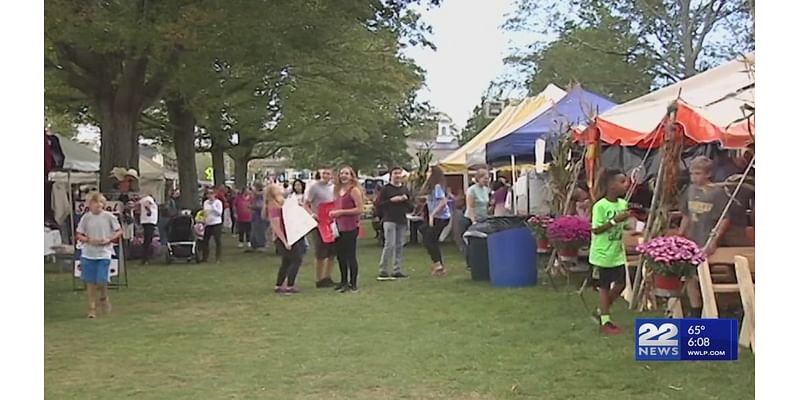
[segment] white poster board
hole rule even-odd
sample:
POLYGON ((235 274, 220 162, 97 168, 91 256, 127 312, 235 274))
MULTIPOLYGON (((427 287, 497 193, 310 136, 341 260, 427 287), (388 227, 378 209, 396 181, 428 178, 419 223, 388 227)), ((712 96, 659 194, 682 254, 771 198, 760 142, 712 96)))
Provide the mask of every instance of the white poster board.
MULTIPOLYGON (((108 279, 111 283, 111 278, 119 275, 119 269, 120 265, 119 258, 119 254, 122 250, 119 245, 114 245, 114 251, 112 255, 112 259, 110 261, 108 279)), ((76 279, 80 279, 82 271, 80 257, 78 257, 74 262, 73 274, 76 279)), ((76 245, 76 249, 82 250, 83 246, 80 242, 76 245)))
POLYGON ((282 212, 285 228, 288 245, 291 246, 306 235, 312 230, 317 227, 317 221, 302 207, 295 201, 285 201, 282 208, 282 212))
MULTIPOLYGON (((107 201, 104 210, 114 214, 119 215, 125 207, 125 204, 119 201, 107 201)), ((88 210, 88 206, 84 200, 77 200, 74 205, 75 212, 78 216, 82 216, 88 210)))

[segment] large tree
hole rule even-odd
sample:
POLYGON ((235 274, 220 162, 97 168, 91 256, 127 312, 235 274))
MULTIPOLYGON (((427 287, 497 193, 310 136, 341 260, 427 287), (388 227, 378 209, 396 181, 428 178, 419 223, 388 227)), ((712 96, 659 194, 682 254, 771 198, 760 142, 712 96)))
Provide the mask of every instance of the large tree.
POLYGON ((110 190, 109 171, 115 166, 138 168, 138 139, 137 126, 140 114, 162 96, 182 55, 199 41, 201 24, 196 22, 213 20, 209 2, 220 7, 220 2, 211 0, 192 2, 173 1, 169 2, 131 1, 78 2, 66 0, 48 0, 45 9, 45 66, 48 71, 86 98, 101 128, 101 189, 110 190))
MULTIPOLYGON (((196 191, 194 160, 197 125, 211 108, 210 101, 220 99, 205 95, 207 88, 216 86, 214 64, 221 60, 251 71, 261 70, 278 71, 288 66, 302 67, 327 62, 331 57, 315 57, 316 52, 331 48, 347 49, 336 45, 356 27, 379 35, 382 28, 390 27, 410 43, 423 42, 426 29, 407 7, 420 0, 333 0, 322 2, 311 0, 194 0, 76 2, 68 0, 47 0, 45 19, 45 60, 48 74, 84 97, 101 129, 101 159, 102 189, 109 189, 108 171, 115 166, 138 168, 139 123, 143 113, 156 104, 162 107, 167 121, 160 126, 170 133, 178 160, 181 185, 187 198, 196 191)), ((316 118, 316 110, 301 115, 295 114, 296 123, 286 122, 286 126, 302 126, 302 121, 316 118)), ((334 74, 319 74, 316 78, 341 75, 343 70, 334 74)))
MULTIPOLYGON (((642 56, 652 61, 650 71, 660 83, 669 83, 689 77, 740 53, 752 50, 754 46, 750 0, 575 0, 568 2, 553 0, 516 0, 517 10, 505 25, 506 29, 517 31, 531 31, 548 34, 560 34, 571 26, 579 29, 595 26, 597 21, 603 18, 614 18, 622 23, 605 25, 617 38, 611 42, 628 42, 623 38, 632 37, 636 39, 636 46, 624 52, 619 52, 620 48, 611 48, 573 38, 572 43, 585 51, 605 52, 611 54, 621 53, 625 57, 642 56)), ((522 50, 522 57, 531 51, 522 50)))
POLYGON ((654 79, 652 58, 635 51, 639 45, 638 37, 631 33, 630 22, 622 18, 612 16, 609 9, 599 9, 580 24, 568 23, 561 28, 560 37, 556 40, 536 47, 532 52, 520 54, 510 57, 506 61, 515 65, 527 73, 525 85, 530 95, 541 92, 550 83, 565 88, 576 82, 588 89, 621 102, 643 95, 650 90, 654 79))

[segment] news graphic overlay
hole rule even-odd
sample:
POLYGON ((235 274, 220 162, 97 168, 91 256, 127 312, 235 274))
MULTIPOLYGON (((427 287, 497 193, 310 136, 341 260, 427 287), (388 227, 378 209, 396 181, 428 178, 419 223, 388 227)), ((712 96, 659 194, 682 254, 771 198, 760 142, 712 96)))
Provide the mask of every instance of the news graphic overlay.
POLYGON ((637 319, 635 330, 635 360, 640 361, 730 361, 738 359, 738 321, 734 319, 637 319))

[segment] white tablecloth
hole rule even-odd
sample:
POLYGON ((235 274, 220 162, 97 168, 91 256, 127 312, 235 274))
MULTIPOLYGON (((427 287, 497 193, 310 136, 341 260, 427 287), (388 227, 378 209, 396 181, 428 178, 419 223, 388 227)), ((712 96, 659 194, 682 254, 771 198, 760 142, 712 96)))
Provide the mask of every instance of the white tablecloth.
POLYGON ((59 230, 52 230, 45 228, 44 237, 44 256, 47 256, 55 254, 54 247, 62 244, 61 236, 59 230))

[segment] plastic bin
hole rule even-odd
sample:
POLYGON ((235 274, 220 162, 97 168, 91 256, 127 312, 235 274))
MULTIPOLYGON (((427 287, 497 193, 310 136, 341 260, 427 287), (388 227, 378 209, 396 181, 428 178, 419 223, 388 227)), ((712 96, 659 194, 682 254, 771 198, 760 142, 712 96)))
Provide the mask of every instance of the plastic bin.
POLYGON ((493 286, 498 287, 520 287, 536 285, 538 278, 536 242, 528 227, 506 230, 488 235, 488 248, 490 279, 493 286))
POLYGON ((472 279, 476 281, 487 281, 491 280, 490 258, 489 245, 489 238, 501 232, 509 230, 523 229, 527 231, 529 236, 531 235, 530 231, 527 227, 525 218, 517 216, 507 216, 503 217, 493 217, 481 222, 473 224, 467 229, 463 237, 466 242, 466 260, 471 272, 472 279))
POLYGON ((467 247, 466 251, 467 263, 470 269, 472 280, 479 281, 490 281, 489 258, 487 238, 485 233, 483 237, 477 236, 467 236, 467 247))

